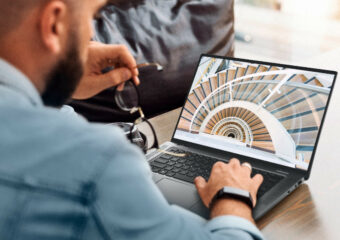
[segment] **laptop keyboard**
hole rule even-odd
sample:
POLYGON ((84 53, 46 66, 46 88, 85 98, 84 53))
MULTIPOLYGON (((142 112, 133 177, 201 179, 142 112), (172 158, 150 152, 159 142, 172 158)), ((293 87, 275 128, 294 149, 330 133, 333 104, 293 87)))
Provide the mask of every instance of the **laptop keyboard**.
MULTIPOLYGON (((150 162, 151 168, 153 172, 171 177, 191 183, 195 182, 194 181, 195 177, 201 176, 207 180, 209 179, 210 174, 212 167, 216 162, 221 160, 214 158, 205 156, 175 148, 171 148, 170 151, 177 153, 184 153, 187 155, 184 157, 178 157, 170 155, 164 154, 155 159, 150 162)), ((283 176, 269 172, 258 169, 252 168, 252 176, 260 174, 265 178, 258 192, 257 196, 260 197, 266 192, 268 191, 275 185, 284 178, 283 176)))

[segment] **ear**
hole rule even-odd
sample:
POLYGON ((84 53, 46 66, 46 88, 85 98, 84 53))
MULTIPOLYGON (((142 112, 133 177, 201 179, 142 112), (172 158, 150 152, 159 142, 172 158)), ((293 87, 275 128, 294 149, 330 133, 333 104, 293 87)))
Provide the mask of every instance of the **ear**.
POLYGON ((58 54, 62 51, 63 47, 64 40, 66 39, 68 23, 67 14, 67 7, 64 2, 59 0, 54 0, 56 1, 51 1, 43 7, 41 14, 40 22, 39 27, 40 32, 42 41, 47 49, 54 54, 58 54))

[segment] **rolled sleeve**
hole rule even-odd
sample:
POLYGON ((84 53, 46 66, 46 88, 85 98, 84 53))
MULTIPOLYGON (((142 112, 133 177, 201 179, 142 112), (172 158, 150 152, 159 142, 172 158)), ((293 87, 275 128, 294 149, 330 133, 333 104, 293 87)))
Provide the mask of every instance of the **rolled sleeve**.
POLYGON ((221 232, 221 233, 230 231, 231 230, 236 230, 248 233, 252 238, 250 239, 255 239, 257 240, 264 239, 263 236, 259 230, 254 224, 247 220, 243 218, 235 216, 231 216, 229 215, 227 216, 223 216, 217 217, 207 222, 206 227, 209 231, 214 232, 221 232))

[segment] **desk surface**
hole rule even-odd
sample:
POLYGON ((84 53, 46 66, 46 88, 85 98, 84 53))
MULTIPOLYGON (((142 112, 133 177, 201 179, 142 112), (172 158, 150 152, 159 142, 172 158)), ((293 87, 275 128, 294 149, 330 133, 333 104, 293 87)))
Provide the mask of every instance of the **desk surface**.
MULTIPOLYGON (((340 239, 340 178, 340 148, 339 144, 340 126, 340 79, 335 86, 335 87, 320 139, 310 179, 293 192, 273 209, 257 222, 259 228, 260 228, 267 239, 306 239, 311 240, 340 239)), ((170 140, 180 113, 180 108, 156 117, 151 120, 155 127, 160 143, 170 140)), ((308 66, 336 70, 340 70, 340 66, 338 66, 336 61, 340 54, 340 49, 303 63, 304 66, 308 66)))

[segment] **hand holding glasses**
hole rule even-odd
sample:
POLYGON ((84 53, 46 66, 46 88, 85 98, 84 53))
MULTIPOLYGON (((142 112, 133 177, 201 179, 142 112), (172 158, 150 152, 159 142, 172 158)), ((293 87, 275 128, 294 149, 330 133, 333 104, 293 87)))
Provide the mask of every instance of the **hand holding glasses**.
MULTIPOLYGON (((131 114, 138 112, 139 116, 130 127, 130 132, 128 137, 132 143, 132 134, 137 125, 143 122, 147 124, 150 129, 153 136, 153 141, 149 140, 145 142, 151 142, 152 144, 149 143, 150 147, 149 146, 145 147, 146 151, 156 148, 157 150, 174 156, 181 157, 186 156, 182 154, 178 154, 171 152, 169 152, 159 149, 159 144, 156 133, 154 128, 150 122, 145 116, 142 110, 140 103, 140 93, 137 87, 133 81, 129 79, 125 84, 124 90, 120 91, 116 88, 114 92, 114 100, 118 107, 121 111, 128 112, 131 114)), ((135 68, 155 67, 157 71, 162 71, 163 67, 157 63, 144 63, 139 65, 135 68)))

